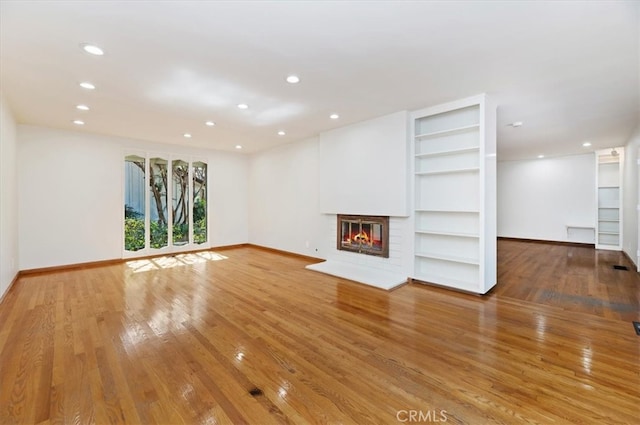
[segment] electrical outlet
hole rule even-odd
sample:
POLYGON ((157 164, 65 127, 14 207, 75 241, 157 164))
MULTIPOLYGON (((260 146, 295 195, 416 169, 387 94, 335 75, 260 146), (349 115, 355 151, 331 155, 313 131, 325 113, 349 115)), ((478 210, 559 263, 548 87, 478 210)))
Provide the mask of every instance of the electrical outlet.
POLYGON ((306 248, 309 248, 310 247, 310 243, 311 242, 307 241, 305 243, 306 248))

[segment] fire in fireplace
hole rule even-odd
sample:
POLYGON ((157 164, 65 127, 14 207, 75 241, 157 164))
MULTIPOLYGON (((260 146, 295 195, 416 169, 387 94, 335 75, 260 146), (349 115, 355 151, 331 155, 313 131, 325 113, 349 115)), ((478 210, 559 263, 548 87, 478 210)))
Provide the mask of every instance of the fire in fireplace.
POLYGON ((389 216, 384 216, 337 215, 337 249, 389 258, 389 253, 388 241, 389 237, 389 216))

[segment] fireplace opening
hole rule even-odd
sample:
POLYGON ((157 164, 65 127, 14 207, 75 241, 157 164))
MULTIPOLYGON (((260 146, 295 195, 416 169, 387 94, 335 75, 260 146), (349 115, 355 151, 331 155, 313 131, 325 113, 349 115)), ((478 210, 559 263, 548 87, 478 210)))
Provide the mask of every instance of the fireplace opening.
POLYGON ((337 249, 388 258, 389 256, 389 248, 388 244, 389 234, 389 216, 384 216, 337 215, 337 249))

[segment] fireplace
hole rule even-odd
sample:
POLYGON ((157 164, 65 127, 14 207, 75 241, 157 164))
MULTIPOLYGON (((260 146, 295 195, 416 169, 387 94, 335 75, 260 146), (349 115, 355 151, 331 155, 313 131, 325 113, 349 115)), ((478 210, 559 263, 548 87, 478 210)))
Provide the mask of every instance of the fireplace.
POLYGON ((389 256, 389 216, 339 215, 337 215, 337 249, 388 258, 389 256))

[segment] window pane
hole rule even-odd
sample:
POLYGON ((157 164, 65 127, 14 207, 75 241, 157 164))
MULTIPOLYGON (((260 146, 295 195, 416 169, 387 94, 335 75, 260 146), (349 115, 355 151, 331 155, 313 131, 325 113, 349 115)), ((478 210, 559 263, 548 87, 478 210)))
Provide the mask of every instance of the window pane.
POLYGON ((124 228, 124 240, 125 250, 130 251, 136 251, 145 248, 145 159, 136 155, 125 156, 125 183, 124 228))
POLYGON ((150 193, 151 197, 150 202, 150 244, 151 248, 160 248, 168 246, 167 198, 168 161, 161 158, 151 158, 149 170, 150 174, 150 193))
POLYGON ((189 167, 187 162, 180 160, 174 160, 172 163, 172 170, 173 190, 172 194, 173 222, 173 245, 183 245, 188 243, 189 239, 189 205, 188 201, 189 193, 189 167))
POLYGON ((207 164, 202 162, 193 162, 193 224, 194 228, 193 232, 194 242, 197 244, 205 243, 207 240, 207 164))

